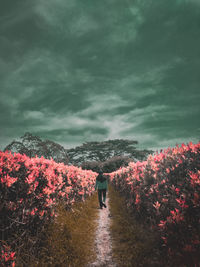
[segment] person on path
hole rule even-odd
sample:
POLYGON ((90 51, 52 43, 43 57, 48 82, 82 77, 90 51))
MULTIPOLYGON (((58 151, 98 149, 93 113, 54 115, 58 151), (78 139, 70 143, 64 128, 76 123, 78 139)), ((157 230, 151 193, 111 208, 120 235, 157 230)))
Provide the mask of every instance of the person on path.
POLYGON ((105 174, 104 176, 102 171, 101 169, 98 173, 98 176, 96 178, 95 190, 98 189, 98 195, 99 205, 102 210, 103 205, 106 209, 106 205, 105 203, 106 199, 106 195, 108 187, 108 183, 105 174), (102 198, 103 196, 103 200, 102 202, 102 198))

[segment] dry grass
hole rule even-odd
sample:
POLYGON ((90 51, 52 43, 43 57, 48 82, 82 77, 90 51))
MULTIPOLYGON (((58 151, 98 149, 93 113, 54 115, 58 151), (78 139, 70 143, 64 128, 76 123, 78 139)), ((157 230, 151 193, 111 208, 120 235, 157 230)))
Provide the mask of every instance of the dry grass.
MULTIPOLYGON (((34 259, 30 260, 28 266, 33 266, 44 267, 48 266, 69 267, 81 267, 86 265, 87 263, 92 262, 96 259, 96 254, 94 245, 95 241, 95 236, 97 225, 98 211, 98 204, 97 193, 95 193, 84 202, 75 203, 72 211, 66 211, 61 202, 58 206, 58 215, 56 219, 53 223, 48 226, 45 232, 46 240, 42 243, 46 244, 40 250, 40 255, 39 259, 34 259)), ((17 265, 21 267, 21 264, 17 265)))
POLYGON ((109 188, 110 205, 111 219, 111 232, 113 240, 113 257, 114 259, 120 267, 151 266, 160 266, 158 259, 157 251, 156 246, 156 236, 145 228, 145 227, 136 222, 133 216, 127 208, 125 204, 125 200, 118 192, 117 193, 111 185, 109 188))

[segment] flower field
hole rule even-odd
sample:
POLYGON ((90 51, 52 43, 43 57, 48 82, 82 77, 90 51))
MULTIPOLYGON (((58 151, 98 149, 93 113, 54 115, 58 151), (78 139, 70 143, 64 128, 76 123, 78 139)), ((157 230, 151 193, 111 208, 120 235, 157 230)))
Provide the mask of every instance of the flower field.
MULTIPOLYGON (((138 221, 147 225, 158 234, 160 252, 163 257, 169 255, 167 261, 171 262, 176 258, 176 266, 198 266, 200 258, 200 144, 189 143, 167 149, 149 156, 145 162, 130 162, 128 166, 109 174, 110 180, 116 189, 125 195, 127 205, 134 213, 135 217, 138 221)), ((0 151, 0 266, 14 266, 18 254, 26 245, 24 241, 26 240, 35 247, 35 252, 40 246, 39 234, 46 225, 57 217, 56 210, 59 200, 63 203, 66 209, 70 210, 75 202, 84 200, 94 192, 97 173, 72 166, 68 166, 54 161, 36 157, 31 159, 25 155, 0 151)))
POLYGON ((200 143, 197 144, 189 143, 190 144, 173 147, 149 156, 145 162, 131 162, 128 167, 120 169, 110 174, 110 179, 116 188, 126 196, 127 204, 133 211, 137 219, 144 222, 159 234, 160 241, 159 246, 163 255, 168 255, 168 259, 178 259, 181 265, 184 261, 185 266, 199 266, 200 260, 200 168, 200 143))
POLYGON ((48 160, 42 157, 29 158, 25 155, 8 152, 4 152, 0 151, 0 237, 0 266, 15 266, 15 251, 24 246, 23 241, 24 240, 33 238, 33 243, 36 242, 34 238, 45 224, 56 217, 56 206, 60 199, 68 210, 71 208, 74 202, 80 201, 84 201, 86 197, 93 193, 97 173, 72 166, 65 165, 62 163, 57 163, 52 160, 48 160))

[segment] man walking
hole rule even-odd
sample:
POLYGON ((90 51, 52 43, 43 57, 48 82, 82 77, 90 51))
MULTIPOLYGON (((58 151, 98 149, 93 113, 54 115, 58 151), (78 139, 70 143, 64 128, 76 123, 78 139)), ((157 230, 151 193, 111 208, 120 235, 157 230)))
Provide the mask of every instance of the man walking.
POLYGON ((95 190, 98 189, 98 195, 99 205, 102 210, 103 205, 106 209, 106 205, 105 203, 106 199, 106 195, 108 187, 108 183, 106 178, 104 174, 103 176, 103 172, 101 169, 98 173, 98 177, 97 175, 96 180, 95 190), (103 196, 103 200, 102 202, 102 198, 103 196))

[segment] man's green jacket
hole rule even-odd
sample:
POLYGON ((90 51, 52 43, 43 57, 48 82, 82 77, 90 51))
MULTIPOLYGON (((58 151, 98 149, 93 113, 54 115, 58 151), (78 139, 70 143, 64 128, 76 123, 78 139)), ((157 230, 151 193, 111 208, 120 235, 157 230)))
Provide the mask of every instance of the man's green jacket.
POLYGON ((107 190, 108 188, 108 184, 107 180, 105 180, 102 182, 101 182, 97 180, 96 181, 95 190, 98 189, 106 189, 107 190))

